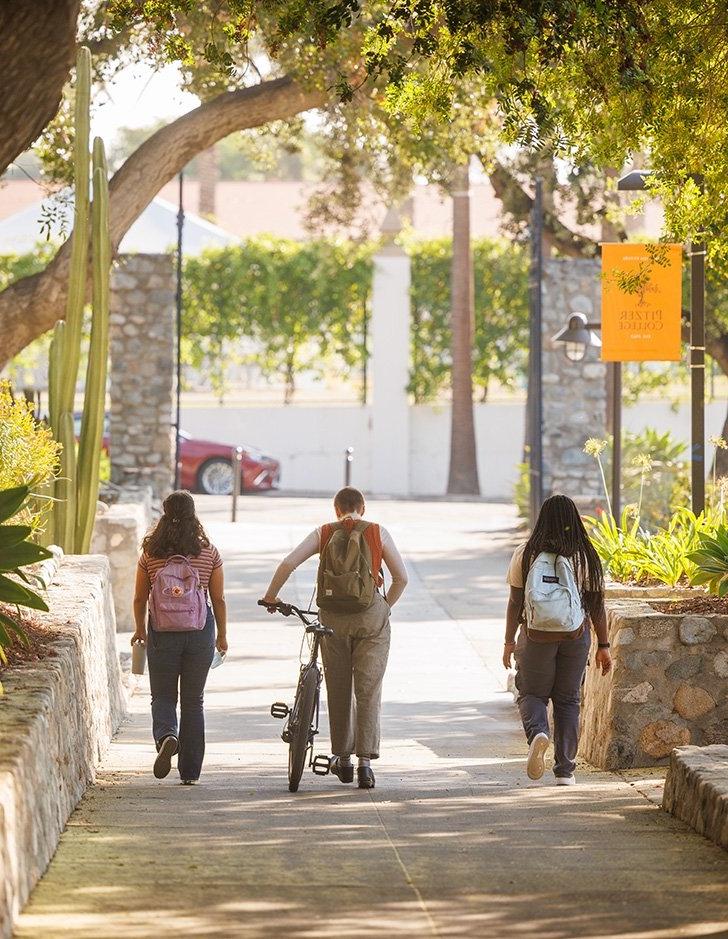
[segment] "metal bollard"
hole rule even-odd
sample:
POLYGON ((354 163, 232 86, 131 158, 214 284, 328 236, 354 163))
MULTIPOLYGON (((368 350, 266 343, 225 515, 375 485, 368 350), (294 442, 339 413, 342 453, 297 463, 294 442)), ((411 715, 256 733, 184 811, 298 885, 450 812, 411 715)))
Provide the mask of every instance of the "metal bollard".
POLYGON ((345 451, 344 485, 348 487, 351 485, 351 479, 354 449, 354 448, 350 446, 345 451))
POLYGON ((237 502, 241 489, 243 451, 242 447, 237 447, 232 450, 232 457, 231 464, 233 473, 231 519, 232 523, 237 521, 237 502))

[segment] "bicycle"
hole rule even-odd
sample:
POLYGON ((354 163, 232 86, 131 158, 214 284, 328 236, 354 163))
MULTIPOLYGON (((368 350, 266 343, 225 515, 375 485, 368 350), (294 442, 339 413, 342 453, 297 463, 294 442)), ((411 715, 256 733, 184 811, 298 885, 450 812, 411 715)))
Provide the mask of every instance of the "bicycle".
POLYGON ((297 792, 307 759, 315 775, 325 775, 329 774, 330 760, 328 756, 321 754, 313 756, 314 739, 318 733, 320 692, 322 673, 318 660, 322 637, 333 635, 333 630, 320 624, 316 611, 302 610, 291 604, 280 602, 271 605, 259 600, 258 605, 286 616, 297 615, 305 627, 306 634, 312 636, 311 652, 309 660, 301 665, 294 702, 291 707, 281 702, 275 702, 271 707, 270 713, 274 718, 287 720, 280 737, 289 745, 288 776, 290 792, 297 792))

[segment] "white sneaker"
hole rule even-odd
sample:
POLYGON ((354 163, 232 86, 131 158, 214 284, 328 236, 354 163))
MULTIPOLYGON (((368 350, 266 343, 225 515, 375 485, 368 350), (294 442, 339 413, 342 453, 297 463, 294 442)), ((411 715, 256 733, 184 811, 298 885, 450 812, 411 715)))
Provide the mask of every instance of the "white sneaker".
POLYGON ((544 771, 544 757, 549 745, 549 738, 547 734, 541 732, 534 737, 529 747, 527 766, 527 774, 530 779, 535 780, 542 778, 544 771))
POLYGON ((573 774, 565 777, 556 777, 555 780, 557 786, 572 786, 576 784, 575 776, 573 774))

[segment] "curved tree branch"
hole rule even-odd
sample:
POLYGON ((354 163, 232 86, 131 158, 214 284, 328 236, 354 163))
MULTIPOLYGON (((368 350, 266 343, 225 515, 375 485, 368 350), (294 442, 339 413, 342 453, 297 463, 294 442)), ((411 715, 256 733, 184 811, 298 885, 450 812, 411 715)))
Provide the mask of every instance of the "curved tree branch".
MULTIPOLYGON (((595 241, 574 232, 561 222, 554 213, 545 210, 543 230, 545 244, 567 257, 593 257, 597 252, 598 245, 595 241)), ((520 221, 528 220, 533 206, 533 199, 523 188, 518 180, 499 162, 495 161, 489 171, 489 178, 496 197, 503 202, 507 202, 511 214, 520 221)))
MULTIPOLYGON (((109 189, 112 250, 115 254, 124 235, 162 187, 184 168, 191 159, 231 133, 287 118, 326 103, 325 93, 317 90, 304 90, 288 76, 218 96, 159 130, 134 152, 111 179, 109 189)), ((0 352, 0 367, 35 338, 51 328, 56 320, 64 316, 70 252, 70 243, 66 242, 46 269, 11 285, 0 293, 0 333, 4 339, 0 352)))

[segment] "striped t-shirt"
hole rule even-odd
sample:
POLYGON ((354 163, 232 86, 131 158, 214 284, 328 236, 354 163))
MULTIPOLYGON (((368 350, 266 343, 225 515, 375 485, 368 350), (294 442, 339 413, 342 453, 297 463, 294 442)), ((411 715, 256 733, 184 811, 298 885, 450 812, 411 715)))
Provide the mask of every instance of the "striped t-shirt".
MULTIPOLYGON (((213 570, 222 566, 222 560, 217 548, 211 545, 203 547, 199 555, 188 557, 189 565, 198 571, 200 579, 200 585, 207 591, 213 570)), ((139 560, 139 566, 147 575, 151 587, 157 574, 167 563, 168 557, 161 558, 153 557, 143 552, 139 560)))

